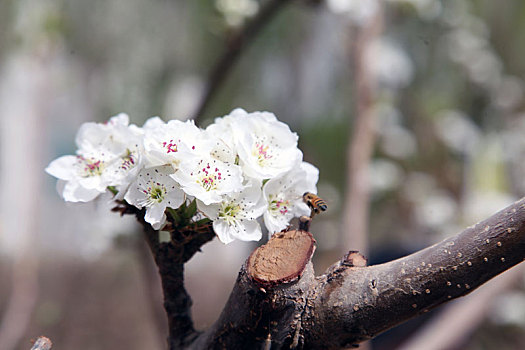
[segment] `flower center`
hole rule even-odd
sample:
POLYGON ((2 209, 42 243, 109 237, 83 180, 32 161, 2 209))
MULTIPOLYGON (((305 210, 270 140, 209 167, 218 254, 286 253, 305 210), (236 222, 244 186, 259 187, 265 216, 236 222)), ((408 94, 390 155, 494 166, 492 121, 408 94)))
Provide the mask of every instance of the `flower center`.
POLYGON ((79 164, 80 175, 83 177, 89 177, 98 176, 102 175, 104 168, 104 162, 91 157, 92 158, 85 158, 82 156, 77 156, 78 166, 79 164))
POLYGON ((209 163, 205 164, 207 165, 199 169, 196 175, 197 179, 196 182, 207 191, 216 190, 221 180, 223 179, 221 171, 216 167, 215 168, 211 167, 209 163))
POLYGON ((241 207, 239 204, 231 203, 226 203, 221 206, 221 208, 219 212, 219 218, 225 220, 228 225, 232 225, 233 224, 237 221, 239 214, 241 211, 241 207))
POLYGON ((143 192, 146 196, 145 203, 144 201, 144 206, 150 206, 156 203, 161 203, 164 199, 167 193, 167 189, 165 185, 161 183, 150 180, 149 185, 143 192))
MULTIPOLYGON (((163 142, 162 145, 166 150, 166 152, 167 154, 174 153, 178 151, 178 147, 176 142, 173 141, 175 140, 170 140, 167 142, 163 142)), ((180 143, 180 140, 179 141, 180 143)))
POLYGON ((281 196, 276 196, 270 195, 269 210, 273 213, 278 213, 282 215, 288 214, 289 210, 290 202, 291 201, 282 199, 281 196))
POLYGON ((126 171, 132 168, 136 165, 136 157, 128 148, 126 151, 126 154, 121 158, 122 162, 120 166, 121 169, 125 171, 126 171))
POLYGON ((252 155, 257 158, 257 161, 260 166, 264 166, 267 161, 273 157, 270 153, 270 146, 265 143, 264 140, 257 140, 254 145, 253 149, 252 150, 252 155))

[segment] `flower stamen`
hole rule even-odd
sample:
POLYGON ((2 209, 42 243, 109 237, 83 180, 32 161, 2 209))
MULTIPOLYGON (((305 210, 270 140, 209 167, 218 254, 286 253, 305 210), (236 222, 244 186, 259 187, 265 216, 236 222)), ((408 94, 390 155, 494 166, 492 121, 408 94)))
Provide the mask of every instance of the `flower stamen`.
POLYGON ((141 201, 140 205, 147 207, 151 206, 156 203, 161 203, 165 198, 167 194, 167 188, 165 184, 151 180, 150 179, 147 188, 141 191, 147 196, 143 201, 141 201))
POLYGON ((77 156, 78 163, 80 171, 82 177, 89 177, 98 176, 102 175, 105 165, 103 161, 92 158, 85 158, 82 156, 77 156))

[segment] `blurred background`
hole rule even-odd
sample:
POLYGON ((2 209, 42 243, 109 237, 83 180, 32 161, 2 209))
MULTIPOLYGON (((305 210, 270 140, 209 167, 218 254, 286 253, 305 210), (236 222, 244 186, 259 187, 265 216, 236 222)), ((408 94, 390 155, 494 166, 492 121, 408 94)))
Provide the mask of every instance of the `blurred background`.
MULTIPOLYGON (((74 136, 82 122, 107 120, 111 116, 125 111, 137 126, 156 114, 165 119, 196 117, 201 127, 236 108, 272 111, 298 134, 305 159, 320 168, 319 193, 330 209, 315 219, 311 230, 319 243, 313 262, 318 275, 350 249, 363 251, 371 264, 388 261, 433 244, 494 213, 525 194, 525 1, 369 0, 281 1, 269 0, 88 0, 0 0, 0 278, 0 350, 30 349, 31 340, 42 334, 51 338, 57 349, 165 349, 166 329, 157 274, 134 219, 111 213, 107 197, 88 204, 65 204, 55 191, 55 180, 43 172, 48 163, 59 156, 75 152, 74 136)), ((519 265, 466 297, 383 334, 367 345, 369 349, 525 349, 525 269, 519 265)), ((214 239, 186 265, 187 287, 194 300, 193 314, 197 329, 209 326, 221 312, 241 265, 257 244, 238 242, 225 246, 214 239)))

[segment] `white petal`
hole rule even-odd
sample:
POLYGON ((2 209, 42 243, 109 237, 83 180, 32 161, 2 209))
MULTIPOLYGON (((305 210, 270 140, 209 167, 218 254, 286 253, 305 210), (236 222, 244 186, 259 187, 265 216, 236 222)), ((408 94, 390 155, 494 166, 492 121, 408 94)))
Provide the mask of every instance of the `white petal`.
POLYGON ((232 164, 222 162, 209 156, 206 158, 200 159, 190 159, 181 163, 178 171, 170 176, 178 183, 187 194, 191 195, 200 200, 205 204, 217 203, 222 201, 225 195, 232 194, 243 189, 243 179, 240 167, 232 164), (212 179, 214 185, 207 188, 203 185, 203 179, 212 179))
POLYGON ((142 205, 138 204, 141 203, 145 196, 145 195, 139 187, 137 183, 135 182, 130 185, 130 186, 124 197, 124 200, 130 204, 133 205, 141 210, 142 206, 142 205))
POLYGON ((266 227, 271 234, 278 232, 286 228, 289 222, 283 215, 277 216, 272 216, 268 211, 264 213, 264 222, 266 227))
POLYGON ((147 119, 143 126, 143 129, 152 129, 161 125, 167 124, 159 117, 157 116, 147 119))
POLYGON ((79 183, 70 181, 66 183, 62 191, 62 195, 65 201, 74 202, 88 202, 96 198, 101 192, 94 189, 89 189, 82 187, 79 183))
POLYGON ((164 202, 166 202, 166 206, 175 209, 181 206, 185 199, 185 195, 183 191, 177 186, 176 188, 169 190, 168 188, 168 192, 164 202))
POLYGON ((146 222, 150 223, 154 229, 159 229, 161 225, 165 222, 166 218, 165 214, 164 213, 166 208, 162 203, 160 204, 151 206, 146 209, 146 213, 144 218, 146 222))
POLYGON ((70 180, 75 178, 75 166, 77 161, 77 157, 72 155, 67 155, 58 158, 52 161, 45 170, 47 173, 59 179, 66 180, 70 180))
POLYGON ((217 220, 213 222, 213 227, 215 232, 219 239, 222 243, 226 244, 230 243, 235 240, 230 230, 230 226, 223 221, 221 220, 217 220))
POLYGON ((237 238, 244 241, 258 241, 261 239, 262 235, 261 229, 259 223, 254 220, 244 220, 238 225, 237 225, 233 231, 233 235, 237 238))
POLYGON ((207 205, 201 201, 197 199, 197 206, 200 211, 206 216, 212 220, 214 220, 218 219, 219 212, 220 208, 220 204, 211 204, 207 205))
POLYGON ((114 116, 109 119, 108 124, 108 125, 113 126, 119 125, 124 126, 128 126, 129 122, 129 116, 125 113, 121 113, 119 114, 114 116))

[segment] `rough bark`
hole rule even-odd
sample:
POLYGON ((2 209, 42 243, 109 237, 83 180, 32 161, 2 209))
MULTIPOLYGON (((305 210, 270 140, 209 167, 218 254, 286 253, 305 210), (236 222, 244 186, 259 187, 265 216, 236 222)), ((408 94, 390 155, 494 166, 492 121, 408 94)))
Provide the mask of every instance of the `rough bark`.
MULTIPOLYGON (((229 299, 218 321, 205 332, 199 333, 194 329, 190 311, 191 299, 183 285, 183 264, 205 243, 213 238, 213 231, 209 223, 198 227, 172 228, 170 242, 160 243, 157 232, 144 222, 142 211, 136 213, 146 228, 146 239, 159 267, 169 324, 169 349, 337 349, 357 344, 446 302, 465 295, 498 274, 525 260, 525 198, 455 236, 406 257, 380 265, 366 267, 366 258, 352 250, 319 277, 315 277, 311 260, 315 247, 315 241, 309 232, 302 230, 285 231, 274 235, 267 244, 256 249, 241 269, 229 299)), ((307 228, 309 221, 301 223, 301 228, 307 228)))
MULTIPOLYGON (((365 267, 351 264, 357 253, 352 252, 328 269, 322 276, 314 277, 311 263, 307 263, 303 269, 297 269, 299 278, 275 282, 271 277, 265 282, 257 281, 256 272, 248 268, 250 260, 242 268, 229 300, 217 323, 197 339, 191 347, 196 349, 219 348, 237 349, 252 348, 270 348, 338 349, 370 339, 382 332, 448 301, 465 295, 498 274, 525 260, 525 200, 522 199, 484 221, 466 229, 461 233, 442 242, 403 258, 380 265, 365 267)), ((257 255, 276 254, 273 249, 258 248, 251 256, 257 255)), ((298 245, 297 249, 304 250, 293 254, 305 255, 305 245, 298 245)), ((283 259, 288 259, 289 250, 283 250, 283 259)))
MULTIPOLYGON (((169 333, 167 341, 169 350, 185 348, 192 343, 199 334, 194 328, 191 313, 192 301, 184 286, 184 265, 200 248, 204 244, 214 238, 215 235, 210 225, 195 227, 189 226, 182 229, 173 228, 170 233, 172 239, 168 242, 159 242, 159 231, 153 230, 151 226, 144 221, 144 210, 136 211, 136 216, 145 228, 145 238, 157 265, 161 279, 164 298, 164 306, 168 319, 168 325, 169 333)), ((133 210, 128 205, 127 210, 133 210)))
POLYGON ((315 280, 313 269, 310 259, 313 254, 315 241, 310 233, 303 231, 297 231, 293 230, 274 235, 267 245, 259 248, 252 254, 241 270, 229 299, 221 315, 216 323, 193 344, 192 349, 269 349, 270 343, 273 348, 288 348, 298 340, 306 298, 308 291, 315 280))

